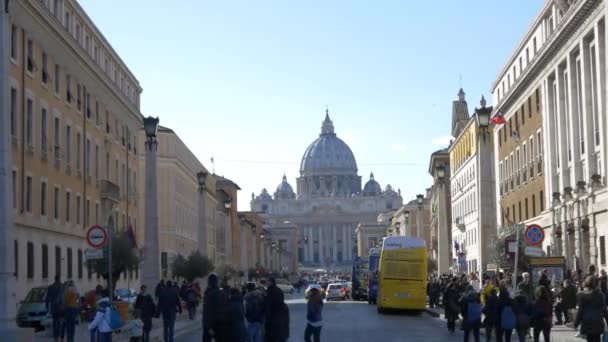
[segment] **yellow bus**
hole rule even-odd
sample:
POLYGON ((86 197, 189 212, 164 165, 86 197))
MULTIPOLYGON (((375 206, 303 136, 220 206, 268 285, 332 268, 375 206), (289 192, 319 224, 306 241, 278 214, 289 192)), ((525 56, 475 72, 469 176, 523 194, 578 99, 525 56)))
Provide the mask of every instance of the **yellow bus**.
POLYGON ((379 282, 377 302, 377 308, 379 313, 386 309, 424 310, 426 305, 427 269, 427 257, 426 244, 424 240, 415 237, 399 236, 384 237, 381 251, 379 267, 379 282))

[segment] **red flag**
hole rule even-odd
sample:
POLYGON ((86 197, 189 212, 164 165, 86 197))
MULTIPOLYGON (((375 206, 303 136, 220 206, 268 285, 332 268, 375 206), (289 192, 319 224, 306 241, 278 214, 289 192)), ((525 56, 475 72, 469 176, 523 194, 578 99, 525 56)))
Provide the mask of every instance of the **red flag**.
POLYGON ((137 242, 134 231, 132 225, 129 225, 127 231, 127 235, 131 243, 132 247, 133 248, 137 248, 137 242))
POLYGON ((490 119, 490 123, 497 124, 505 124, 506 122, 502 113, 503 112, 498 112, 495 116, 490 119))

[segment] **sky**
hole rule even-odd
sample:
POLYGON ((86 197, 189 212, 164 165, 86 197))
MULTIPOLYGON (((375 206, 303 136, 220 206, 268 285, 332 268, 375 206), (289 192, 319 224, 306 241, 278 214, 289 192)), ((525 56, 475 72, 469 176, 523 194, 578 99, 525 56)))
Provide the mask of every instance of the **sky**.
POLYGON ((451 129, 451 106, 461 85, 466 93, 471 113, 483 94, 491 105, 491 85, 546 0, 387 1, 327 0, 294 1, 288 0, 231 1, 183 0, 168 1, 152 0, 79 0, 82 6, 142 85, 141 110, 144 115, 159 116, 161 125, 172 128, 205 166, 240 185, 238 210, 249 210, 250 193, 266 188, 273 193, 285 173, 294 190, 301 158, 306 148, 318 136, 327 107, 337 133, 353 150, 364 185, 372 171, 383 188, 388 184, 400 189, 406 203, 431 185, 432 179, 428 173, 430 154, 449 144, 451 129))

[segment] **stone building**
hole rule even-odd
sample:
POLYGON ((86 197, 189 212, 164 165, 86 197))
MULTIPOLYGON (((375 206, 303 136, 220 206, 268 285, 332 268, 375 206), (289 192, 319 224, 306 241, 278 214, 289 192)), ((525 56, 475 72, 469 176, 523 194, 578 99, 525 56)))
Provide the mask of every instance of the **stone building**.
POLYGON ((566 257, 568 269, 585 268, 591 263, 608 270, 606 258, 606 236, 608 232, 608 192, 606 186, 606 171, 608 167, 606 109, 606 2, 601 0, 547 0, 496 78, 493 87, 495 111, 505 113, 512 123, 494 128, 495 139, 502 135, 502 144, 497 151, 505 157, 507 151, 515 147, 516 155, 513 163, 510 151, 508 163, 503 159, 502 173, 498 173, 501 164, 496 160, 497 177, 502 177, 502 195, 500 201, 511 206, 509 216, 516 221, 534 222, 545 228, 544 251, 550 255, 566 257), (515 121, 519 115, 521 132, 516 143, 512 133, 518 131, 515 121), (527 184, 521 184, 527 167, 527 184), (523 143, 528 142, 527 153, 523 152, 523 143), (520 190, 516 191, 518 177, 520 181, 520 190), (517 146, 520 150, 518 161, 517 146), (528 120, 521 126, 523 119, 528 120))
MULTIPOLYGON (((84 238, 88 228, 96 224, 122 230, 131 225, 136 232, 142 227, 139 217, 136 183, 142 176, 138 169, 137 157, 144 148, 136 142, 136 133, 143 124, 140 109, 140 85, 125 63, 76 1, 9 1, 6 9, 10 22, 2 22, 10 31, 4 47, 9 53, 8 71, 7 90, 9 126, 3 136, 10 135, 12 162, 12 204, 15 224, 13 252, 16 282, 12 298, 2 298, 9 301, 22 300, 30 288, 49 284, 57 274, 62 280, 73 279, 81 290, 90 289, 102 281, 85 266, 84 251, 88 248, 84 238)), ((138 277, 138 271, 128 275, 134 283, 138 277)))
POLYGON ((305 266, 341 267, 345 268, 350 267, 353 257, 357 252, 355 229, 360 222, 374 223, 379 213, 400 208, 403 202, 400 194, 389 185, 383 190, 372 174, 362 189, 361 182, 355 158, 349 146, 336 135, 333 124, 327 112, 319 137, 312 142, 305 151, 301 161, 300 174, 296 181, 297 193, 293 189, 285 176, 272 197, 265 188, 257 197, 252 194, 251 207, 252 211, 261 212, 269 229, 286 221, 297 226, 297 243, 294 252, 298 263, 305 266))
POLYGON ((431 234, 431 243, 430 248, 433 259, 437 261, 437 270, 439 275, 448 272, 452 264, 452 257, 451 204, 451 193, 449 185, 450 174, 449 155, 448 148, 444 148, 431 154, 429 166, 429 173, 433 178, 433 184, 430 190, 431 224, 430 228, 431 234))

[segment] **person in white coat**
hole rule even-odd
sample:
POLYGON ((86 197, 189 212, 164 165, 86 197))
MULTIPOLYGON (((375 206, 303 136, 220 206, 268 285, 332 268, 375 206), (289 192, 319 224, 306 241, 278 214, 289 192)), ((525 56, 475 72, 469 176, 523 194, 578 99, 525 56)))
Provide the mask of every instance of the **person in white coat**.
POLYGON ((91 332, 91 330, 98 329, 98 342, 112 342, 112 329, 109 324, 110 320, 110 302, 107 296, 105 296, 97 301, 97 309, 95 317, 93 321, 89 324, 88 328, 91 332))

